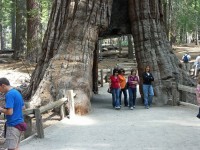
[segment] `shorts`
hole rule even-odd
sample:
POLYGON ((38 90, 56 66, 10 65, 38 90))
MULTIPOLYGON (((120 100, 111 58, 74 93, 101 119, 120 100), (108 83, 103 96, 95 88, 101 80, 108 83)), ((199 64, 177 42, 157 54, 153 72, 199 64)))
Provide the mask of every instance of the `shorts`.
POLYGON ((17 129, 18 128, 12 127, 8 127, 7 125, 6 134, 6 139, 5 144, 6 148, 10 149, 14 149, 18 147, 19 143, 20 143, 21 137, 22 132, 17 129))

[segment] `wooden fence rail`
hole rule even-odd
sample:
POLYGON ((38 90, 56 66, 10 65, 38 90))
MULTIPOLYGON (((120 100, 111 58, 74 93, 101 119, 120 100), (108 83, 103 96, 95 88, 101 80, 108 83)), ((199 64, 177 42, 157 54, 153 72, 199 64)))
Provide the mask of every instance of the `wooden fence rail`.
POLYGON ((35 118, 36 120, 36 124, 37 136, 40 138, 44 138, 44 132, 43 127, 42 118, 41 114, 47 112, 48 110, 52 110, 52 109, 60 107, 60 116, 62 120, 64 118, 66 114, 65 109, 65 103, 68 102, 69 102, 70 112, 69 111, 70 117, 74 115, 75 114, 74 109, 74 97, 73 90, 70 90, 66 92, 68 96, 67 98, 63 98, 54 102, 48 104, 39 108, 33 109, 27 109, 23 111, 24 117, 28 127, 26 132, 25 133, 25 137, 29 137, 32 133, 32 119, 35 118))
POLYGON ((187 86, 179 84, 178 85, 178 90, 179 90, 191 93, 195 93, 195 89, 196 88, 187 86))
POLYGON ((14 50, 0 50, 0 54, 10 54, 14 53, 14 50))

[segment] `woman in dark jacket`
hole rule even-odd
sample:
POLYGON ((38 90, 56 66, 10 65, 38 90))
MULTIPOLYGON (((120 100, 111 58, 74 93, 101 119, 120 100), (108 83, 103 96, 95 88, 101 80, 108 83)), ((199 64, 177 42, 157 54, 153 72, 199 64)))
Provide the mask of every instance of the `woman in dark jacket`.
POLYGON ((142 75, 143 79, 143 88, 144 104, 146 109, 150 108, 148 107, 151 106, 152 102, 152 101, 154 94, 153 88, 151 82, 154 81, 154 77, 153 76, 150 72, 150 67, 148 66, 146 66, 145 71, 142 75))

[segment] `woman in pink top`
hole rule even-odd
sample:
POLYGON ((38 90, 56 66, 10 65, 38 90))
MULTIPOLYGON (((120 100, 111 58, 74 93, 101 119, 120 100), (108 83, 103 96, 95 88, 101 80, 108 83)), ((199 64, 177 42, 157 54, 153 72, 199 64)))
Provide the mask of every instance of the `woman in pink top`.
MULTIPOLYGON (((200 75, 198 76, 197 85, 196 92, 197 104, 200 106, 200 75)), ((199 112, 197 116, 200 120, 200 107, 199 108, 199 112)))
POLYGON ((134 69, 131 70, 131 75, 128 76, 128 85, 129 99, 129 107, 132 111, 134 109, 132 108, 136 108, 135 107, 136 93, 137 85, 139 82, 139 78, 136 74, 136 70, 134 69))
POLYGON ((113 75, 110 76, 110 80, 109 85, 111 87, 112 91, 112 104, 114 108, 115 106, 115 109, 120 109, 119 97, 120 91, 120 84, 118 74, 118 70, 116 69, 113 70, 113 75))

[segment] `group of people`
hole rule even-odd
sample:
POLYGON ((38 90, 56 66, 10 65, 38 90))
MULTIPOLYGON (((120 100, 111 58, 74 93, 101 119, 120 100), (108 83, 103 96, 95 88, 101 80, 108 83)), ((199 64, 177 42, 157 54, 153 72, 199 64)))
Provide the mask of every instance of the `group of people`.
MULTIPOLYGON (((125 70, 121 68, 122 69, 115 69, 114 68, 113 73, 110 77, 109 88, 111 89, 112 97, 112 105, 115 109, 119 109, 121 108, 122 94, 123 92, 124 98, 124 105, 125 107, 129 107, 132 111, 135 108, 136 100, 137 86, 140 82, 139 78, 137 75, 137 70, 133 69, 132 69, 130 74, 126 80, 125 75, 125 70), (127 93, 127 89, 129 94, 129 100, 127 94, 127 93)), ((152 85, 152 81, 154 81, 154 78, 151 72, 150 71, 150 66, 146 66, 145 70, 142 75, 142 79, 143 83, 142 85, 143 89, 143 95, 145 108, 148 109, 150 105, 151 106, 154 93, 152 85)))

